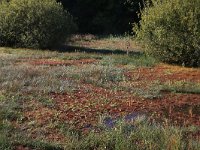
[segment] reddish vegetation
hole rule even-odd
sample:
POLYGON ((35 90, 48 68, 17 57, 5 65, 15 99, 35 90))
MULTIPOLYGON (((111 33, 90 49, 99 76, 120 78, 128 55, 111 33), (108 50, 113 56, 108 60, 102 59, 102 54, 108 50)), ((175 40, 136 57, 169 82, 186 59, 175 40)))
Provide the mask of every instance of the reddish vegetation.
POLYGON ((17 150, 33 150, 31 148, 20 145, 21 146, 18 146, 14 149, 17 150))
POLYGON ((171 81, 191 81, 200 82, 200 71, 199 69, 187 68, 175 66, 173 66, 161 64, 161 65, 156 66, 152 68, 139 68, 133 71, 128 72, 126 75, 131 78, 135 76, 139 76, 138 80, 149 81, 158 80, 162 82, 171 81))
POLYGON ((98 120, 99 115, 105 113, 115 117, 120 116, 124 116, 130 113, 137 112, 141 112, 145 113, 149 112, 153 113, 155 118, 158 119, 165 117, 174 121, 180 124, 191 125, 191 124, 195 125, 200 126, 200 117, 199 110, 193 109, 195 105, 200 105, 200 95, 190 94, 170 94, 166 93, 162 98, 151 100, 147 100, 149 99, 144 100, 140 99, 122 91, 115 93, 98 87, 94 87, 90 85, 85 85, 86 90, 82 89, 73 94, 52 94, 52 95, 56 102, 56 107, 62 112, 60 117, 65 120, 70 120, 74 123, 75 122, 77 126, 82 127, 86 125, 90 124, 94 125, 98 120), (186 110, 177 109, 179 107, 186 107, 186 110), (89 92, 87 91, 89 88, 89 92), (109 100, 106 102, 105 100, 109 100))
MULTIPOLYGON (((26 127, 30 127, 26 129, 29 130, 29 134, 33 139, 41 135, 41 132, 44 137, 40 137, 40 138, 44 138, 45 136, 45 140, 47 140, 57 142, 64 142, 66 139, 52 123, 57 120, 57 115, 55 115, 60 113, 56 110, 52 108, 49 108, 44 106, 40 103, 36 101, 32 100, 32 101, 26 103, 26 107, 27 106, 31 108, 29 109, 24 110, 24 119, 23 126, 26 127), (31 123, 34 128, 31 128, 31 123), (35 109, 30 109, 33 108, 35 109), (51 124, 53 125, 50 125, 51 124)), ((21 125, 20 128, 23 128, 21 125)))
POLYGON ((200 126, 200 114, 198 109, 200 105, 200 95, 190 94, 166 94, 163 98, 156 100, 151 101, 153 102, 148 101, 147 104, 147 110, 149 110, 151 112, 155 113, 154 117, 155 117, 158 119, 165 117, 180 125, 195 125, 200 126))
MULTIPOLYGON (((53 108, 46 108, 41 105, 33 110, 27 110, 24 114, 28 121, 37 120, 37 126, 44 126, 49 123, 49 120, 58 119, 59 121, 68 123, 72 125, 78 129, 85 131, 87 127, 91 127, 96 125, 101 115, 106 114, 111 116, 114 118, 118 117, 122 117, 134 112, 140 113, 148 115, 151 120, 155 120, 163 122, 171 122, 175 124, 181 125, 193 125, 200 126, 200 94, 178 94, 167 92, 163 92, 161 98, 151 99, 143 99, 125 91, 117 91, 115 92, 109 89, 94 86, 90 84, 82 83, 80 89, 71 93, 66 93, 60 94, 56 93, 52 93, 49 95, 53 98, 55 105, 53 108)), ((139 68, 130 72, 126 73, 126 76, 130 78, 130 82, 135 81, 139 82, 146 81, 151 81, 158 80, 162 82, 171 81, 187 81, 200 82, 200 69, 191 69, 166 65, 161 64, 152 68, 139 68), (139 78, 134 78, 137 74, 139 78)), ((67 61, 33 61, 32 64, 37 65, 41 64, 56 65, 71 65, 75 65, 87 63, 92 63, 96 61, 92 59, 83 59, 85 60, 67 61)), ((54 141, 59 141, 64 137, 57 132, 53 128, 47 132, 47 136, 49 140, 54 141), (57 139, 52 139, 52 134, 57 139)), ((199 134, 195 133, 195 137, 199 138, 199 134)), ((141 86, 147 86, 146 84, 141 86)))
MULTIPOLYGON (((38 107, 36 110, 32 110, 24 113, 29 121, 32 120, 37 120, 37 126, 40 127, 44 126, 48 124, 51 119, 52 121, 56 117, 62 122, 66 122, 83 131, 87 131, 89 127, 95 126, 99 120, 99 116, 106 113, 107 114, 113 116, 113 118, 125 116, 130 113, 137 112, 144 114, 154 114, 149 118, 161 121, 166 121, 164 118, 168 119, 179 125, 195 125, 200 126, 200 115, 199 110, 193 110, 193 106, 198 105, 200 106, 200 95, 198 95, 190 94, 192 95, 180 94, 181 95, 165 93, 163 98, 154 100, 142 100, 136 97, 129 95, 122 91, 115 93, 105 89, 88 85, 84 85, 85 89, 78 90, 75 93, 61 94, 52 93, 51 95, 55 101, 55 108, 51 109, 42 107, 38 107), (183 107, 185 106, 189 106, 187 110, 176 109, 179 107, 183 107), (59 112, 58 116, 54 116, 54 115, 59 112), (103 101, 107 99, 110 101, 103 101)), ((46 138, 51 141, 58 141, 60 142, 65 141, 65 137, 53 128, 47 128, 47 132, 45 130, 46 138)), ((195 133, 194 136, 198 139, 200 138, 199 133, 195 133)), ((23 147, 18 147, 18 150, 24 150, 23 147)), ((36 133, 32 131, 33 139, 36 133)))

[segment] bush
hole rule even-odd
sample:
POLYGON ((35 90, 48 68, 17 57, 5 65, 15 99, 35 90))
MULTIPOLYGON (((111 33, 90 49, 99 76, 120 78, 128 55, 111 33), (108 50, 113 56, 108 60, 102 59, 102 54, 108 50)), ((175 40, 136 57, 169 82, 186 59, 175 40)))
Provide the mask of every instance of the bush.
POLYGON ((195 67, 200 66, 200 0, 161 0, 163 1, 157 0, 153 0, 151 3, 151 7, 147 6, 143 11, 141 15, 142 19, 139 26, 137 24, 134 28, 134 32, 135 30, 137 39, 141 40, 147 53, 152 55, 164 62, 173 63, 188 66, 193 66, 195 67))
POLYGON ((3 1, 0 5, 0 46, 22 47, 33 48, 50 48, 59 44, 65 41, 75 27, 71 16, 68 12, 64 11, 60 3, 58 3, 54 0, 12 0, 9 2, 3 1))

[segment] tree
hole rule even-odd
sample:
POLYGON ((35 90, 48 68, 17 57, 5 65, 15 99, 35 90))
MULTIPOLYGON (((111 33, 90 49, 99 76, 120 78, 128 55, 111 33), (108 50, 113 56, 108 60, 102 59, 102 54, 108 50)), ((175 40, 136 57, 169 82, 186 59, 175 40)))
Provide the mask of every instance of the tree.
POLYGON ((137 22, 140 20, 137 14, 139 10, 143 8, 143 1, 145 0, 58 0, 61 1, 64 7, 65 8, 74 16, 75 20, 79 27, 79 31, 85 33, 96 33, 100 34, 107 33, 120 33, 131 32, 132 24, 130 23, 137 22))

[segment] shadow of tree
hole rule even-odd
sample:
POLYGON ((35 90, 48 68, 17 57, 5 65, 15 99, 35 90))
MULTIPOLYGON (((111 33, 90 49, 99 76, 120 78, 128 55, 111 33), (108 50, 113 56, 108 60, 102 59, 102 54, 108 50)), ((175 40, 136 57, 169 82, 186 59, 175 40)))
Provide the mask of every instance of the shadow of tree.
POLYGON ((112 54, 127 55, 125 54, 131 55, 135 55, 139 56, 144 54, 143 52, 138 50, 128 51, 128 54, 127 51, 118 49, 113 50, 107 49, 97 49, 85 47, 73 46, 67 45, 63 45, 55 49, 56 51, 63 52, 77 52, 90 53, 105 54, 112 54))

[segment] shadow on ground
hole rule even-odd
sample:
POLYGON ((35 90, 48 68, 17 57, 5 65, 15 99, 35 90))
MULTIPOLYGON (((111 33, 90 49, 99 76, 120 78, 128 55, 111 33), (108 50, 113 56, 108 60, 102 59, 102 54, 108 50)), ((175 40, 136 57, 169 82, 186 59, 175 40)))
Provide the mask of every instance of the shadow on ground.
POLYGON ((139 56, 143 54, 144 53, 138 50, 127 51, 118 49, 114 50, 106 49, 97 49, 84 47, 74 46, 67 45, 63 45, 55 49, 56 50, 60 52, 77 52, 90 53, 105 54, 122 54, 126 55, 124 54, 133 55, 137 55, 139 56))

